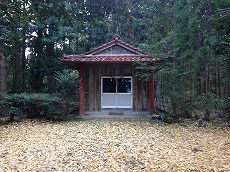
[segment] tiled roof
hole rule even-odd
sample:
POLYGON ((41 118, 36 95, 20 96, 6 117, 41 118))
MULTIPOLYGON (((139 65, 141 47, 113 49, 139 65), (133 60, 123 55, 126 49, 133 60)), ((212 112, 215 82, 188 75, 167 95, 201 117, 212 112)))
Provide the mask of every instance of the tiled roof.
POLYGON ((94 56, 90 57, 78 55, 79 56, 72 55, 68 55, 70 56, 64 56, 61 60, 61 61, 66 62, 133 62, 137 61, 144 62, 150 62, 159 61, 159 58, 146 57, 136 56, 94 56))
POLYGON ((116 62, 132 62, 136 61, 147 62, 153 62, 160 61, 160 57, 154 56, 143 51, 131 45, 120 40, 118 35, 116 35, 113 40, 94 49, 85 53, 86 54, 76 55, 66 55, 60 58, 61 61, 65 63, 69 63, 74 62, 78 63, 105 62, 109 63, 116 62), (119 45, 124 47, 135 53, 136 54, 98 54, 98 53, 107 48, 116 44, 120 44, 119 45))

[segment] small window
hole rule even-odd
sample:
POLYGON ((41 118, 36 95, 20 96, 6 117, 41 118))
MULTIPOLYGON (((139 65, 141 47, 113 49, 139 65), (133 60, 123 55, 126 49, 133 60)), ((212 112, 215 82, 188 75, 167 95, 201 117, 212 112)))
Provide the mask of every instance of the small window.
POLYGON ((131 93, 131 78, 119 78, 117 82, 118 86, 117 91, 119 93, 131 93))
POLYGON ((116 79, 112 78, 103 78, 102 83, 103 81, 103 93, 116 93, 116 79))

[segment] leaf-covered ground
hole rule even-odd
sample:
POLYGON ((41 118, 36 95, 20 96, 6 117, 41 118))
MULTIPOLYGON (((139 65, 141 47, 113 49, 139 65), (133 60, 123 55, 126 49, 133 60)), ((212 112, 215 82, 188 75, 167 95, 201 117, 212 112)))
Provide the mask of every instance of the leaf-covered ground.
POLYGON ((100 120, 93 120, 53 123, 27 121, 8 125, 0 126, 0 171, 98 171, 184 171, 188 172, 203 171, 230 171, 230 129, 220 129, 212 127, 203 127, 201 128, 193 126, 184 127, 178 125, 152 124, 148 121, 142 120, 110 120, 102 119, 100 120))

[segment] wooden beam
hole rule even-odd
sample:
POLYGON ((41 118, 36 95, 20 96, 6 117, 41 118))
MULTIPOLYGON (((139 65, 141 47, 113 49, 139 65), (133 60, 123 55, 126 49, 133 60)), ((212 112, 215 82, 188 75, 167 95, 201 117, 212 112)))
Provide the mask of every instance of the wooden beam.
POLYGON ((79 80, 80 78, 79 83, 79 115, 84 115, 85 109, 85 98, 84 83, 84 64, 80 64, 79 67, 79 80))
POLYGON ((150 113, 153 114, 154 114, 154 74, 152 70, 152 75, 149 81, 150 82, 149 85, 150 83, 149 88, 149 97, 150 109, 150 113))

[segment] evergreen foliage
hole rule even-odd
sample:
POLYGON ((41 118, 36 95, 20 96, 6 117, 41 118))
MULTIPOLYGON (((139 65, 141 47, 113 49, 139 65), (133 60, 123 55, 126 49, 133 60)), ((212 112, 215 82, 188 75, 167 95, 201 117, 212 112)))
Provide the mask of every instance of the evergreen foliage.
POLYGON ((61 71, 56 71, 54 75, 55 79, 57 82, 57 89, 60 94, 64 97, 68 99, 72 98, 73 100, 75 99, 76 101, 78 90, 78 83, 79 77, 78 72, 74 70, 69 70, 65 69, 61 71))
MULTIPOLYGON (((27 1, 18 0, 16 1, 1 1, 0 4, 0 44, 2 53, 6 59, 7 66, 8 92, 14 93, 29 92, 45 92, 52 93, 65 89, 61 84, 61 72, 56 72, 65 69, 60 63, 58 58, 63 54, 82 53, 99 45, 110 40, 116 33, 120 35, 122 39, 152 54, 157 54, 163 56, 163 62, 155 68, 156 80, 156 95, 158 100, 166 101, 172 105, 172 110, 174 114, 181 115, 187 114, 189 117, 194 109, 213 109, 223 107, 212 102, 227 102, 230 96, 230 60, 229 56, 230 52, 229 41, 230 37, 230 12, 229 8, 230 4, 228 0, 209 1, 177 0, 161 0, 157 1, 147 0, 142 1, 130 0, 87 0, 83 1, 65 0, 57 0, 27 1)), ((138 71, 138 75, 143 78, 149 77, 146 73, 153 69, 147 64, 139 64, 138 71)))
POLYGON ((1 95, 0 98, 0 102, 1 108, 0 117, 10 117, 11 122, 12 121, 16 118, 15 117, 23 119, 24 118, 35 118, 52 120, 56 120, 65 119, 66 116, 69 111, 67 110, 69 110, 63 102, 62 98, 56 95, 44 94, 28 94, 22 93, 24 94, 19 94, 1 95))

